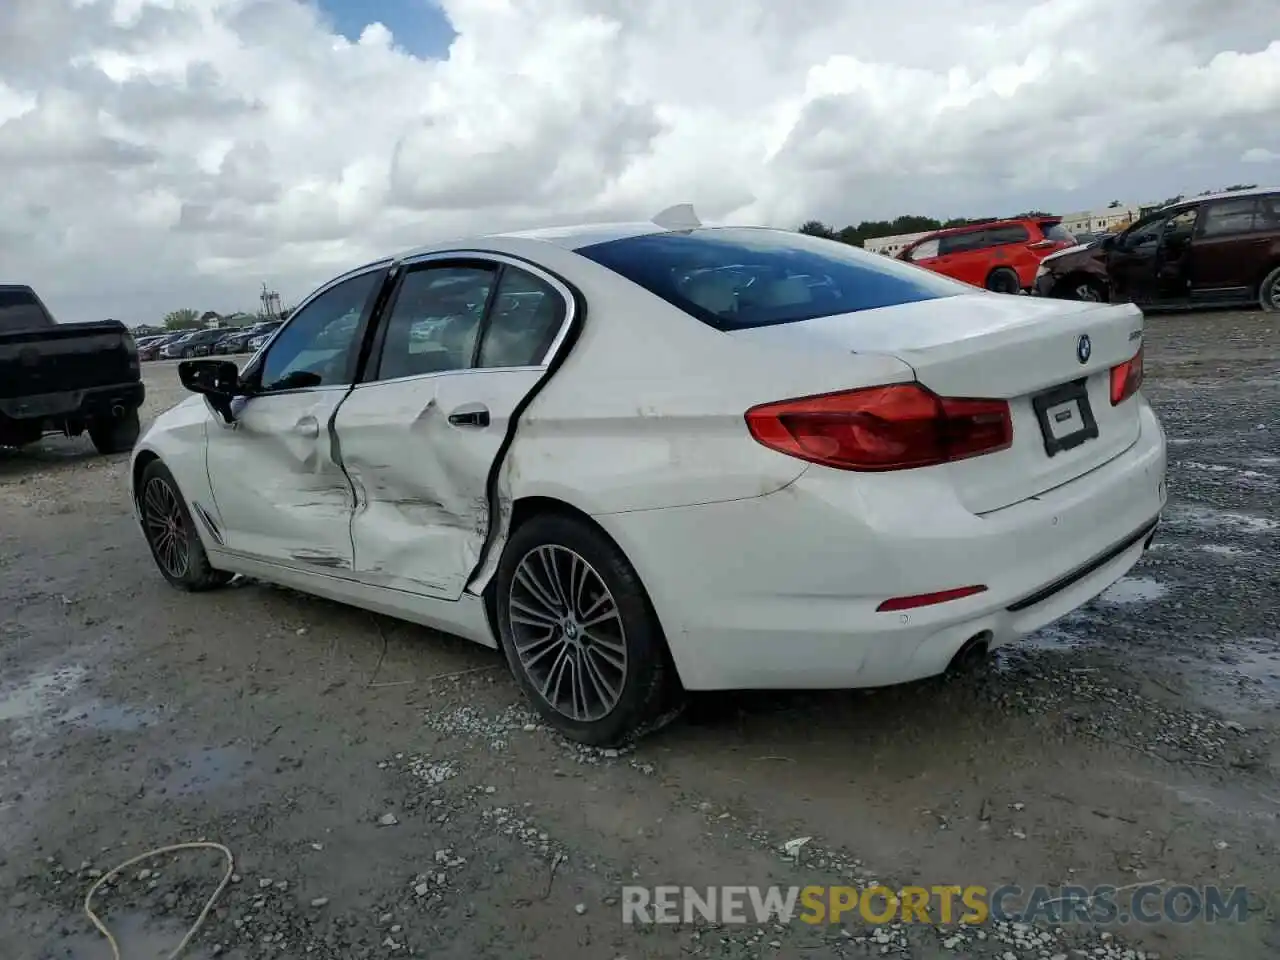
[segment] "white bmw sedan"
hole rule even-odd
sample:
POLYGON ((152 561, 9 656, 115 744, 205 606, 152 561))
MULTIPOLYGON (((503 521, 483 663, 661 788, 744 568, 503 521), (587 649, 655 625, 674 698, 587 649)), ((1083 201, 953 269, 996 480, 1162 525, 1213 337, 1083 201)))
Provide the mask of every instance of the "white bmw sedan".
POLYGON ((243 368, 216 358, 182 363, 180 378, 196 395, 159 417, 134 450, 130 483, 140 523, 163 577, 184 590, 209 590, 240 573, 440 629, 499 649, 540 713, 572 739, 614 745, 649 727, 682 690, 855 687, 899 683, 942 673, 956 658, 1004 645, 1076 609, 1124 575, 1150 543, 1166 498, 1164 432, 1143 394, 1143 315, 1135 307, 997 295, 850 246, 785 231, 700 225, 659 222, 555 229, 439 245, 353 269, 314 292, 243 368))

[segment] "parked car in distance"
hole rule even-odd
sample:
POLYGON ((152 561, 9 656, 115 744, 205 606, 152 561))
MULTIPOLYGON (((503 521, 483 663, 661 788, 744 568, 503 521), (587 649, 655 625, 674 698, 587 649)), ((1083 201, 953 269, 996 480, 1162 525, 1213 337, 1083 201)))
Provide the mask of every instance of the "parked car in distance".
POLYGON ((163 348, 184 334, 171 333, 162 335, 149 339, 147 343, 139 346, 139 355, 141 361, 153 361, 161 358, 163 348))
POLYGON ((1035 293, 1079 299, 1075 294, 1089 285, 1103 286, 1112 302, 1132 302, 1149 309, 1191 309, 1209 306, 1241 306, 1257 304, 1270 311, 1280 311, 1280 187, 1193 198, 1171 205, 1141 219, 1116 236, 1106 237, 1088 249, 1068 251, 1041 264, 1046 268, 1037 281, 1035 293))
POLYGON ((1000 293, 1017 294, 1032 287, 1041 260, 1051 253, 1074 246, 1077 241, 1056 217, 1005 220, 941 230, 912 242, 898 254, 898 258, 952 278, 1000 293))
POLYGON ((1197 198, 1175 204, 1141 220, 1122 233, 1103 242, 1113 301, 1133 301, 1145 307, 1169 309, 1258 304, 1268 311, 1280 311, 1280 187, 1197 198))
POLYGON ((1000 296, 842 243, 782 230, 701 226, 688 212, 647 223, 599 224, 444 242, 356 268, 316 290, 244 369, 226 358, 185 361, 177 372, 193 396, 159 417, 139 444, 130 473, 132 502, 160 574, 179 590, 211 590, 242 573, 446 630, 503 651, 519 685, 550 724, 581 742, 613 746, 661 722, 683 690, 867 687, 922 679, 1042 627, 1092 599, 1129 571, 1152 540, 1166 497, 1164 432, 1141 390, 1143 315, 1137 308, 1000 296))
POLYGON ((225 336, 227 331, 218 329, 199 329, 185 334, 165 345, 161 351, 161 358, 166 359, 186 359, 202 356, 207 356, 213 343, 225 336))
POLYGON ((126 325, 117 321, 58 324, 30 286, 4 284, 0 286, 0 446, 23 446, 53 432, 75 437, 87 431, 99 453, 118 453, 131 449, 140 431, 138 411, 145 397, 136 344, 126 325))

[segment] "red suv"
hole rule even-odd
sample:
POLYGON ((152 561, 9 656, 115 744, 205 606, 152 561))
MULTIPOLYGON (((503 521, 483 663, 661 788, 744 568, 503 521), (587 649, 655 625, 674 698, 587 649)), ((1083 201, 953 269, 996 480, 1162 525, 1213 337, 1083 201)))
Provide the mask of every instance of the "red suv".
POLYGON ((1015 294, 1032 289, 1041 260, 1050 254, 1077 245, 1074 236, 1062 226, 1060 218, 1030 218, 998 221, 938 231, 912 243, 899 253, 897 258, 942 274, 998 293, 1015 294))

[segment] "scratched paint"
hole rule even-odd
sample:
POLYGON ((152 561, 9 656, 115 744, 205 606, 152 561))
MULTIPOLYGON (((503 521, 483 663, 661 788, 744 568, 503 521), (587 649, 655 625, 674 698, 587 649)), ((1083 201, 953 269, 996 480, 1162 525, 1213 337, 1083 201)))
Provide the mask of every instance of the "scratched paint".
POLYGON ((487 486, 491 466, 499 453, 508 424, 507 414, 536 380, 537 372, 495 369, 462 377, 442 376, 357 388, 340 408, 336 424, 346 468, 359 492, 351 526, 356 571, 381 585, 420 591, 453 599, 460 596, 490 534, 490 509, 487 486), (490 426, 479 428, 450 423, 449 411, 481 404, 490 412, 490 426))

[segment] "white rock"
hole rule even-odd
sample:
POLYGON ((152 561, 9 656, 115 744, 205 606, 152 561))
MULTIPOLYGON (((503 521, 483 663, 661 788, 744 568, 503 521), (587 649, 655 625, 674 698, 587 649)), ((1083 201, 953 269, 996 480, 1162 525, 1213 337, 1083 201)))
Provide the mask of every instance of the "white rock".
POLYGON ((794 858, 798 856, 801 849, 813 839, 807 836, 805 837, 795 838, 785 842, 782 846, 783 851, 790 856, 794 858))
POLYGON ((386 813, 379 818, 378 823, 383 826, 390 826, 397 825, 399 822, 397 817, 392 813, 386 813))
POLYGON ((586 913, 587 909, 585 904, 580 903, 575 906, 575 911, 578 915, 582 915, 586 913))
POLYGON ((310 906, 317 908, 326 906, 329 902, 328 897, 317 897, 310 901, 310 906))

